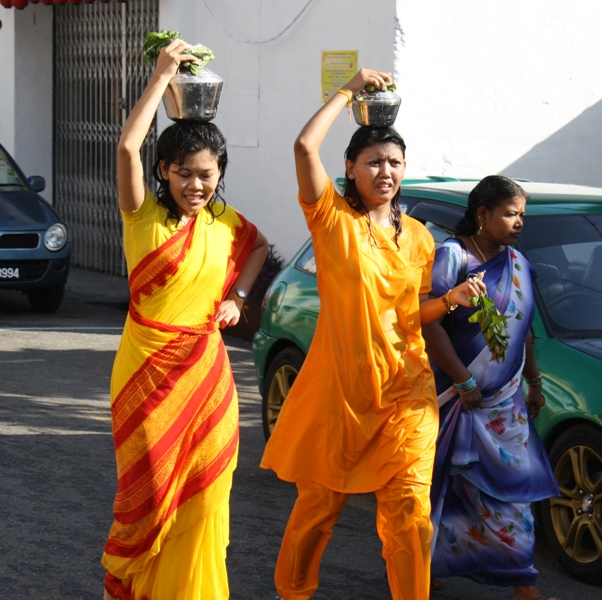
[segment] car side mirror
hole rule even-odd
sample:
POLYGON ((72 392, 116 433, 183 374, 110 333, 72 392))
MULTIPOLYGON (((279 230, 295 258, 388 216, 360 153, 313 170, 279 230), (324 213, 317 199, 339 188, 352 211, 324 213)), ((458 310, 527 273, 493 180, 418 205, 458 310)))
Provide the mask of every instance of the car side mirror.
POLYGON ((40 176, 30 176, 27 180, 29 187, 35 192, 42 192, 45 188, 45 181, 44 177, 40 176))

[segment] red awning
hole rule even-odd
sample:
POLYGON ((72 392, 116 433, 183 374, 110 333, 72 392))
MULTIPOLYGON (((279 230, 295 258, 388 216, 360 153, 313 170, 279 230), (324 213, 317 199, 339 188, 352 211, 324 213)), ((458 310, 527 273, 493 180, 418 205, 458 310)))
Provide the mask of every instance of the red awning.
POLYGON ((113 1, 118 2, 125 2, 128 0, 0 0, 0 5, 6 8, 13 8, 22 9, 28 6, 28 4, 39 4, 37 3, 48 5, 57 4, 62 5, 67 4, 71 4, 92 3, 96 1, 104 3, 108 3, 113 1))

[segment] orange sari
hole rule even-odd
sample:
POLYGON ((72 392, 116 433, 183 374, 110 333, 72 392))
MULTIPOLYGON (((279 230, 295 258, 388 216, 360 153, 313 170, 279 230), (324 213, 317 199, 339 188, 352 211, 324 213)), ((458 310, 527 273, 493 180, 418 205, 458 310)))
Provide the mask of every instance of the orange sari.
POLYGON ((131 303, 122 338, 116 357, 111 384, 112 419, 119 485, 114 504, 114 520, 101 562, 108 569, 104 585, 111 596, 123 600, 186 600, 199 597, 228 598, 228 588, 225 567, 225 548, 228 543, 228 498, 238 450, 238 403, 229 360, 214 316, 254 245, 256 228, 230 207, 214 221, 205 211, 177 231, 165 225, 165 212, 148 193, 143 208, 135 213, 123 213, 125 225, 125 248, 128 265, 135 264, 129 275, 131 303), (138 261, 139 255, 158 242, 158 246, 138 261))

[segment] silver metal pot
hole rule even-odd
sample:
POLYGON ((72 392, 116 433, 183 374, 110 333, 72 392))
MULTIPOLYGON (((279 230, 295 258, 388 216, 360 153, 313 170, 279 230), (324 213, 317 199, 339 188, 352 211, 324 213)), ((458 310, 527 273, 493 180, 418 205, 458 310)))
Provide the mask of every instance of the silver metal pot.
POLYGON ((223 84, 223 79, 205 67, 200 69, 193 75, 187 71, 183 71, 175 75, 171 80, 163 96, 163 102, 168 117, 173 120, 194 120, 209 121, 216 116, 223 84))
POLYGON ((352 106, 354 117, 358 125, 365 126, 393 126, 399 109, 401 98, 393 92, 385 91, 379 91, 370 93, 364 92, 352 98, 352 106))

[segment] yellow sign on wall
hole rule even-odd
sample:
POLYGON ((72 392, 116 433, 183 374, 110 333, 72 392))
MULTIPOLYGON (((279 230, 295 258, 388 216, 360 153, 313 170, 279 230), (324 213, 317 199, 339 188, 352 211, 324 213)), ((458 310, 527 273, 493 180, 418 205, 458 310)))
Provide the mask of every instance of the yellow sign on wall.
POLYGON ((325 103, 346 83, 354 76, 358 69, 358 50, 353 51, 322 51, 322 102, 325 103))

